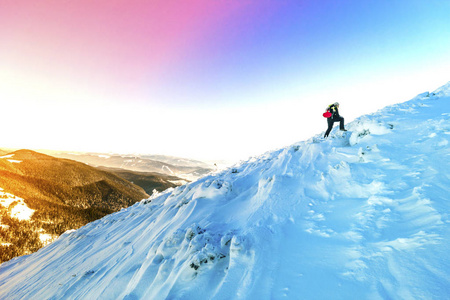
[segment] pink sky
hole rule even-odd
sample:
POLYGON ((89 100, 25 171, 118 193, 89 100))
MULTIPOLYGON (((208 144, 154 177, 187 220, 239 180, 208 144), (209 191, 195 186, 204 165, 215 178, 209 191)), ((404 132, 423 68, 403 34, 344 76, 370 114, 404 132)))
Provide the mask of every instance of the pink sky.
POLYGON ((112 95, 138 97, 140 101, 152 99, 141 99, 151 95, 145 93, 145 85, 155 81, 183 66, 186 61, 205 58, 210 50, 214 53, 215 43, 233 47, 233 38, 238 38, 241 22, 249 21, 241 18, 252 16, 262 18, 274 8, 261 6, 259 10, 249 14, 245 7, 250 3, 246 1, 216 1, 206 0, 184 1, 132 1, 132 5, 127 1, 61 1, 16 1, 0 4, 0 25, 2 29, 2 42, 7 45, 2 56, 11 68, 22 70, 24 76, 44 78, 67 87, 92 89, 100 94, 110 89, 112 95))

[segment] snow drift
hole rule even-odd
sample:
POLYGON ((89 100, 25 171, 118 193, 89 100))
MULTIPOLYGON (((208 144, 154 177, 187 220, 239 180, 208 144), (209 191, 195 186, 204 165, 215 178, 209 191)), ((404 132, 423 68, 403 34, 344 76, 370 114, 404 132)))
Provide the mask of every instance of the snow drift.
POLYGON ((0 299, 364 299, 448 299, 450 292, 450 226, 449 222, 450 153, 449 149, 450 119, 450 83, 433 93, 425 93, 407 102, 388 107, 371 115, 364 116, 347 125, 348 132, 339 132, 336 127, 326 141, 318 135, 307 141, 251 159, 229 169, 156 196, 64 235, 50 245, 31 255, 14 259, 0 266, 0 299))

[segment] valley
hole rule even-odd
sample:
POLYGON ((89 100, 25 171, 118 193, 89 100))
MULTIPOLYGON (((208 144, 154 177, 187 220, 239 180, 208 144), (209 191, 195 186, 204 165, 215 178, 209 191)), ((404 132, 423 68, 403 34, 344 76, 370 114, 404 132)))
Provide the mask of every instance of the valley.
POLYGON ((155 163, 146 158, 140 159, 117 156, 109 160, 109 156, 99 154, 95 155, 89 154, 81 155, 61 154, 57 157, 30 150, 16 150, 0 149, 0 263, 17 256, 30 254, 53 241, 66 231, 76 229, 98 219, 127 207, 155 193, 187 183, 189 180, 170 174, 158 173, 153 170, 173 170, 184 173, 189 178, 193 178, 211 170, 199 162, 185 162, 188 166, 178 166, 166 163, 155 163), (78 161, 63 157, 82 158, 78 161))

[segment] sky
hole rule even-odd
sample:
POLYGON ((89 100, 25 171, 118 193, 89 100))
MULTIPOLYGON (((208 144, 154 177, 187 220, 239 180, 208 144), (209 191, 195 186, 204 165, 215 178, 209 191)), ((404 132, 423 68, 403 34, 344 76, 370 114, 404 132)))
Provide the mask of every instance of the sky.
POLYGON ((0 0, 0 108, 2 112, 0 138, 0 147, 122 153, 161 154, 208 160, 240 160, 289 145, 325 131, 326 122, 322 115, 327 105, 339 101, 341 114, 347 122, 388 105, 406 101, 423 92, 432 91, 450 81, 450 1, 377 1, 225 0, 160 0, 144 1, 132 0, 20 1, 0 0))

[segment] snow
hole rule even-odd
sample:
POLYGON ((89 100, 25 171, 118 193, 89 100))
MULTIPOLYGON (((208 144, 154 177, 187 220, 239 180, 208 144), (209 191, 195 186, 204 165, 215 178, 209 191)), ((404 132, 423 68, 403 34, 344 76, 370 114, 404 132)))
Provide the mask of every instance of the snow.
POLYGON ((47 245, 51 243, 51 242, 55 240, 56 237, 54 235, 43 233, 39 233, 39 238, 41 242, 45 245, 47 245))
POLYGON ((164 165, 161 167, 161 171, 163 172, 167 171, 171 173, 171 174, 175 174, 174 173, 168 166, 164 165))
POLYGON ((3 192, 3 190, 4 189, 0 188, 0 205, 1 205, 6 208, 8 208, 12 203, 16 201, 20 201, 21 198, 19 198, 9 193, 3 192))
POLYGON ((407 102, 385 108, 371 115, 363 116, 347 125, 348 132, 340 132, 336 127, 325 141, 320 133, 306 141, 262 155, 180 187, 156 194, 149 199, 76 230, 64 234, 56 241, 32 255, 17 258, 0 265, 0 299, 34 298, 39 299, 447 299, 450 294, 450 265, 449 172, 450 88, 449 84, 432 93, 424 93, 407 102))
POLYGON ((167 180, 171 183, 177 185, 183 185, 189 182, 185 180, 167 180))
POLYGON ((11 163, 19 163, 23 162, 19 160, 9 159, 7 158, 11 158, 16 154, 7 154, 9 155, 1 156, 0 159, 7 159, 7 161, 9 161, 11 163))
POLYGON ((11 217, 16 218, 21 221, 27 220, 29 221, 34 213, 34 210, 29 208, 28 207, 23 201, 22 201, 13 206, 11 210, 11 217))
POLYGON ((26 220, 30 221, 33 214, 34 214, 34 210, 29 208, 26 204, 23 199, 12 194, 4 192, 4 190, 0 187, 0 205, 6 208, 9 208, 10 216, 17 219, 21 221, 26 220))
POLYGON ((20 163, 23 161, 17 160, 8 159, 9 162, 12 163, 20 163))

